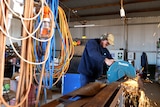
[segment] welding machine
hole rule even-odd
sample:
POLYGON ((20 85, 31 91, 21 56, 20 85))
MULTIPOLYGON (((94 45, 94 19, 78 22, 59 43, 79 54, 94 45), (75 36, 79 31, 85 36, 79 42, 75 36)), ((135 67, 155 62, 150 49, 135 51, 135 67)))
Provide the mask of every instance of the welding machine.
POLYGON ((126 76, 132 78, 136 77, 136 71, 134 67, 129 62, 125 61, 117 61, 113 63, 109 68, 106 74, 107 76, 107 83, 111 83, 116 81, 126 76))

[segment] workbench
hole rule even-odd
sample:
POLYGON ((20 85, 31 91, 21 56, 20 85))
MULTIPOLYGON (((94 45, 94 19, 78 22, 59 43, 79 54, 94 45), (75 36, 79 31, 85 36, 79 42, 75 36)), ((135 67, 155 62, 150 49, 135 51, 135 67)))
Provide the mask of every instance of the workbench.
POLYGON ((98 87, 99 87, 96 82, 92 84, 89 87, 85 86, 78 89, 57 99, 54 100, 42 106, 43 107, 114 107, 118 105, 120 107, 122 107, 123 103, 123 97, 122 95, 123 89, 119 82, 116 82, 108 85, 104 85, 104 87, 96 89, 98 87))

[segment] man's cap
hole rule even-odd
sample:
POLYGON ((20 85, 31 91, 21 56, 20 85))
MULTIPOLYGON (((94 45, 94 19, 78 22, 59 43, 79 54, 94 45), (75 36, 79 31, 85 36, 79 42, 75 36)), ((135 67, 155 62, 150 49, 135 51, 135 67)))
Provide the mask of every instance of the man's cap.
POLYGON ((100 38, 102 40, 108 40, 108 41, 110 45, 114 45, 114 35, 112 34, 102 34, 100 38))

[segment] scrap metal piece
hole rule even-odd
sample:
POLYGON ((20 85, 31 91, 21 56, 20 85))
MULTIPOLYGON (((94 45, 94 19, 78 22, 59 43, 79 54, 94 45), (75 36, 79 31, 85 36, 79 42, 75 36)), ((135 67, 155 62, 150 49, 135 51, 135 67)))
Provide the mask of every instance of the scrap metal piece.
POLYGON ((110 105, 112 102, 114 98, 119 90, 121 86, 120 87, 120 83, 116 82, 115 82, 111 84, 102 89, 99 93, 94 96, 88 103, 83 106, 84 107, 112 107, 110 105))
POLYGON ((106 84, 98 82, 92 82, 94 83, 90 83, 86 85, 85 86, 78 89, 73 92, 72 92, 67 95, 73 96, 71 97, 80 96, 93 96, 99 92, 102 88, 106 86, 106 84))
POLYGON ((92 97, 87 97, 83 98, 77 101, 75 101, 65 106, 68 107, 82 107, 92 99, 92 97))

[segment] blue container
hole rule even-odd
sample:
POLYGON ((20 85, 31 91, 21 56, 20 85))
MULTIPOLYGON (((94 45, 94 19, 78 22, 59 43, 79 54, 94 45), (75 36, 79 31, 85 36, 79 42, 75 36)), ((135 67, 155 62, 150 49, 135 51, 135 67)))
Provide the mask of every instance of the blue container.
POLYGON ((81 84, 80 86, 80 74, 72 73, 66 73, 66 74, 62 76, 62 95, 68 94, 69 93, 79 88, 80 88, 81 84))

